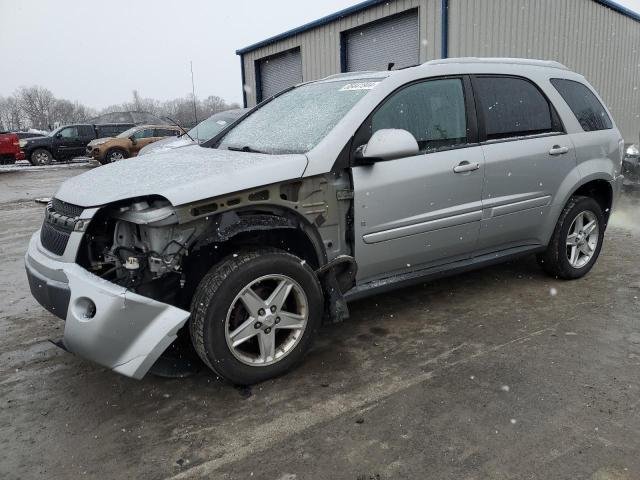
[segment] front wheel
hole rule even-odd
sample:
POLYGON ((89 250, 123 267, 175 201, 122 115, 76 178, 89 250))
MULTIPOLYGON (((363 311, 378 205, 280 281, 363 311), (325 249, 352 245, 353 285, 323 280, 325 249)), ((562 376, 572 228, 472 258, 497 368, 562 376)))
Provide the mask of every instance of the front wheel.
POLYGON ((593 198, 581 196, 573 196, 562 211, 547 250, 538 256, 538 261, 542 268, 550 275, 564 279, 575 279, 583 276, 590 271, 598 257, 602 246, 605 227, 605 220, 601 207, 593 198))
POLYGON ((276 249, 262 249, 242 252, 226 258, 214 267, 201 281, 192 300, 190 331, 194 347, 201 358, 214 372, 235 384, 250 385, 283 374, 299 363, 310 348, 322 318, 323 298, 321 287, 313 270, 300 258, 276 249))
POLYGON ((127 158, 128 156, 125 151, 124 151, 120 149, 114 149, 116 148, 109 150, 105 155, 103 163, 105 164, 109 163, 113 163, 127 158))

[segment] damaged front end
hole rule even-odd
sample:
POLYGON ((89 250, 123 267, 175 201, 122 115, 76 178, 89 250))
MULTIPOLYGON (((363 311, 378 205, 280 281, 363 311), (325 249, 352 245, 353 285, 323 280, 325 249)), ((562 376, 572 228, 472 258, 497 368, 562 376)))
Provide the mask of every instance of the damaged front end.
MULTIPOLYGON (((159 357, 176 338, 179 331, 189 318, 189 312, 166 300, 162 295, 147 295, 143 288, 160 275, 176 271, 174 262, 182 250, 181 246, 162 248, 157 256, 161 265, 150 250, 157 245, 156 241, 146 242, 145 233, 139 238, 140 232, 146 232, 151 238, 160 233, 148 227, 163 221, 170 223, 171 212, 159 211, 154 200, 143 209, 143 202, 124 207, 99 209, 78 207, 55 200, 48 205, 42 229, 32 237, 25 259, 25 265, 32 293, 43 306, 65 320, 63 344, 70 351, 120 373, 135 378, 142 378, 159 357), (142 221, 140 230, 134 232, 136 224, 128 220, 142 221)), ((172 236, 172 229, 165 226, 161 229, 164 235, 172 236)), ((178 235, 177 242, 186 239, 178 235)))
POLYGON ((53 253, 35 234, 25 260, 33 294, 40 303, 66 320, 63 344, 70 351, 127 376, 140 379, 152 368, 155 373, 159 358, 170 357, 173 365, 190 358, 193 352, 188 330, 184 328, 189 318, 194 291, 208 271, 224 258, 246 249, 267 246, 289 252, 306 262, 315 270, 324 290, 326 320, 337 321, 349 315, 342 293, 353 286, 356 271, 351 245, 352 199, 349 176, 343 172, 275 184, 177 206, 160 196, 150 196, 118 201, 99 208, 78 208, 79 215, 69 217, 53 212, 46 216, 45 225, 51 218, 57 228, 69 228, 69 241, 62 255, 53 253), (63 291, 64 301, 50 302, 49 296, 60 298, 63 291))
POLYGON ((174 305, 180 305, 179 291, 185 282, 183 262, 193 244, 204 228, 204 222, 195 222, 188 225, 179 224, 173 206, 167 201, 158 197, 117 204, 101 209, 93 220, 81 246, 77 263, 101 278, 139 294, 160 301, 174 305))

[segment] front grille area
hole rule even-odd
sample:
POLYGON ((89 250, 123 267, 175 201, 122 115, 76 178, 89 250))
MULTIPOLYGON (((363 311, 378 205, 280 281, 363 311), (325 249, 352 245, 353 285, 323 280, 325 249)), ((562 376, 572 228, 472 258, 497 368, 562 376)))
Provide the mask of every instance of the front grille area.
POLYGON ((44 222, 42 226, 40 238, 44 248, 57 255, 63 255, 67 245, 69 238, 75 227, 76 219, 83 213, 83 208, 78 206, 67 203, 54 198, 49 203, 46 208, 44 222))
POLYGON ((71 233, 71 231, 67 231, 53 225, 45 220, 42 226, 40 238, 42 244, 46 249, 55 254, 60 256, 63 255, 71 233))
POLYGON ((80 216, 83 211, 82 207, 67 203, 57 199, 53 198, 51 202, 51 210, 63 216, 76 218, 80 216))

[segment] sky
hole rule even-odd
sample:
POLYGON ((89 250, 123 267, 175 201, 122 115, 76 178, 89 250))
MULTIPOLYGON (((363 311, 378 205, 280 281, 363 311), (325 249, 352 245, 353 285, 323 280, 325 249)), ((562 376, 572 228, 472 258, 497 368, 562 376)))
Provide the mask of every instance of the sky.
MULTIPOLYGON (((130 100, 132 90, 137 89, 142 96, 163 100, 184 96, 192 91, 189 61, 193 61, 196 96, 217 95, 230 102, 241 102, 242 94, 239 57, 235 54, 235 50, 355 4, 359 0, 208 0, 0 0, 0 48, 3 52, 0 68, 0 96, 9 95, 20 86, 41 85, 51 90, 56 97, 75 100, 97 109, 130 100)), ((617 0, 621 4, 640 13, 640 0, 617 0)))

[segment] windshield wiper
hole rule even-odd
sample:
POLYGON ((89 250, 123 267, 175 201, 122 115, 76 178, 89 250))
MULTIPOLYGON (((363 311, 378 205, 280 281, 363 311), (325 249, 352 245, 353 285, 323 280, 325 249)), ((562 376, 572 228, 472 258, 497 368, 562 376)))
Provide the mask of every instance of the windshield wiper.
POLYGON ((183 127, 170 117, 166 116, 165 117, 166 119, 170 121, 181 129, 183 133, 178 136, 181 137, 184 135, 188 136, 195 144, 196 142, 183 127))
POLYGON ((227 146, 227 149, 233 151, 238 151, 252 153, 265 153, 265 152, 255 149, 249 146, 237 147, 239 146, 227 146))

